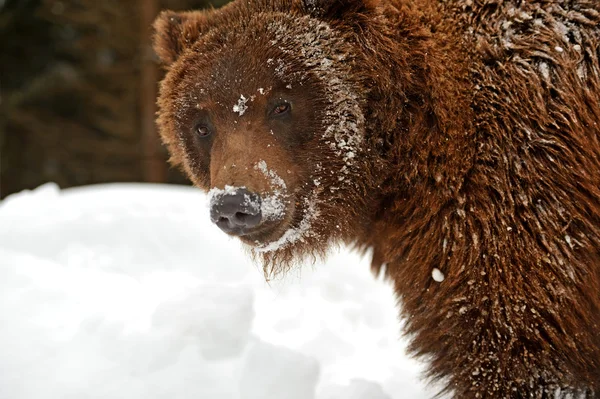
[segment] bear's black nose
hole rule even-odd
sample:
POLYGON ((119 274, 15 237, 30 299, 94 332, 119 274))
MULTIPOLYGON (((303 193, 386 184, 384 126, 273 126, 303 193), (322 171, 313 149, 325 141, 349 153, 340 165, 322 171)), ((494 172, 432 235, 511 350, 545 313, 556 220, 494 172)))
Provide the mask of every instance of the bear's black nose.
POLYGON ((261 198, 256 194, 252 193, 244 188, 239 188, 234 191, 221 193, 213 196, 211 200, 210 209, 211 220, 222 230, 227 233, 240 236, 246 234, 251 229, 259 224, 262 218, 261 211, 261 198))

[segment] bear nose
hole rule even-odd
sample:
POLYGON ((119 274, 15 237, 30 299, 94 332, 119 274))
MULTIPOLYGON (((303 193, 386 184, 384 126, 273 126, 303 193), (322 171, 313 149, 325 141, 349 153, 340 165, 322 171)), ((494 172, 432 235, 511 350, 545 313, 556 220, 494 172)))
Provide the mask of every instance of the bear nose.
POLYGON ((225 193, 215 196, 211 199, 210 210, 211 221, 226 233, 240 236, 246 234, 251 229, 259 224, 262 218, 261 211, 261 198, 256 194, 252 193, 244 188, 240 188, 232 193, 225 193))

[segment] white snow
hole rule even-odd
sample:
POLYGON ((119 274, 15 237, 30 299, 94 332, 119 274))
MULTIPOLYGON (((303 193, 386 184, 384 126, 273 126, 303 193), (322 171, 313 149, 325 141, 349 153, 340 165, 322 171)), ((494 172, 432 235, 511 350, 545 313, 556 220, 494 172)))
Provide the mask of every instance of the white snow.
POLYGON ((259 399, 425 399, 436 393, 418 380, 423 367, 405 356, 391 285, 371 277, 368 260, 346 252, 337 253, 325 264, 309 265, 289 273, 285 279, 264 283, 262 269, 248 261, 237 240, 229 238, 208 221, 207 196, 192 188, 161 185, 100 185, 61 191, 50 183, 33 191, 14 195, 0 203, 0 399, 60 398, 145 399, 166 398, 259 399))
POLYGON ((550 78, 550 70, 548 64, 545 62, 540 62, 539 65, 539 69, 544 79, 547 80, 550 78))
POLYGON ((261 206, 261 210, 264 220, 277 220, 283 218, 285 211, 285 206, 280 194, 279 193, 271 195, 265 195, 262 199, 261 206))
POLYGON ((235 195, 239 189, 243 189, 246 187, 239 187, 227 185, 222 189, 216 188, 216 187, 211 189, 208 193, 208 195, 209 201, 213 201, 218 199, 220 196, 227 195, 235 195))
POLYGON ((573 248, 573 246, 571 238, 569 235, 565 235, 565 240, 570 247, 573 248))
POLYGON ((285 190, 287 189, 285 182, 275 171, 269 169, 265 161, 262 160, 257 163, 256 168, 259 170, 269 179, 272 186, 285 190))
POLYGON ((249 107, 245 104, 248 102, 248 98, 247 98, 243 95, 241 95, 239 101, 238 99, 238 103, 233 106, 233 113, 238 113, 240 117, 241 116, 245 113, 248 108, 249 107))
POLYGON ((434 268, 432 271, 432 278, 437 282, 443 282, 445 278, 445 276, 438 268, 434 268))
POLYGON ((305 208, 303 217, 299 225, 288 229, 284 233, 278 240, 263 245, 255 246, 252 250, 257 253, 274 251, 283 248, 288 245, 298 242, 298 241, 303 242, 306 237, 309 237, 311 233, 312 221, 318 217, 319 212, 316 206, 316 198, 305 199, 305 208))
POLYGON ((284 180, 273 170, 269 169, 265 161, 261 160, 256 164, 255 169, 259 170, 269 181, 271 188, 271 193, 262 195, 261 209, 262 217, 266 220, 270 220, 270 221, 282 219, 285 215, 285 208, 284 199, 287 194, 287 187, 284 180))

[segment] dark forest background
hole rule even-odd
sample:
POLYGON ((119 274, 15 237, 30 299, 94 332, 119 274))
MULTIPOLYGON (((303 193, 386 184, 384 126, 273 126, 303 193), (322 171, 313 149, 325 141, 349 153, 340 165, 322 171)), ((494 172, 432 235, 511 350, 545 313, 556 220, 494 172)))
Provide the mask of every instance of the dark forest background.
POLYGON ((151 25, 158 12, 163 9, 186 10, 222 5, 226 0, 0 0, 0 197, 50 181, 58 183, 62 188, 95 183, 135 181, 185 183, 185 179, 167 164, 167 154, 160 144, 154 122, 156 92, 162 73, 150 45, 151 25))

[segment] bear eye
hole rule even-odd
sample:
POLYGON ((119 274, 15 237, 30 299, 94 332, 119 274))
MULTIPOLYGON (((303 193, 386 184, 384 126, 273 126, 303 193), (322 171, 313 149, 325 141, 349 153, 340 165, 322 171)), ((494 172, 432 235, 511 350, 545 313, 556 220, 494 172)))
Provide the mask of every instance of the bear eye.
POLYGON ((209 136, 211 133, 211 132, 210 128, 206 125, 202 124, 197 124, 199 125, 196 125, 194 130, 197 135, 202 138, 209 136))
POLYGON ((283 102, 275 106, 271 113, 274 115, 282 115, 288 113, 291 109, 291 104, 287 102, 283 102))

